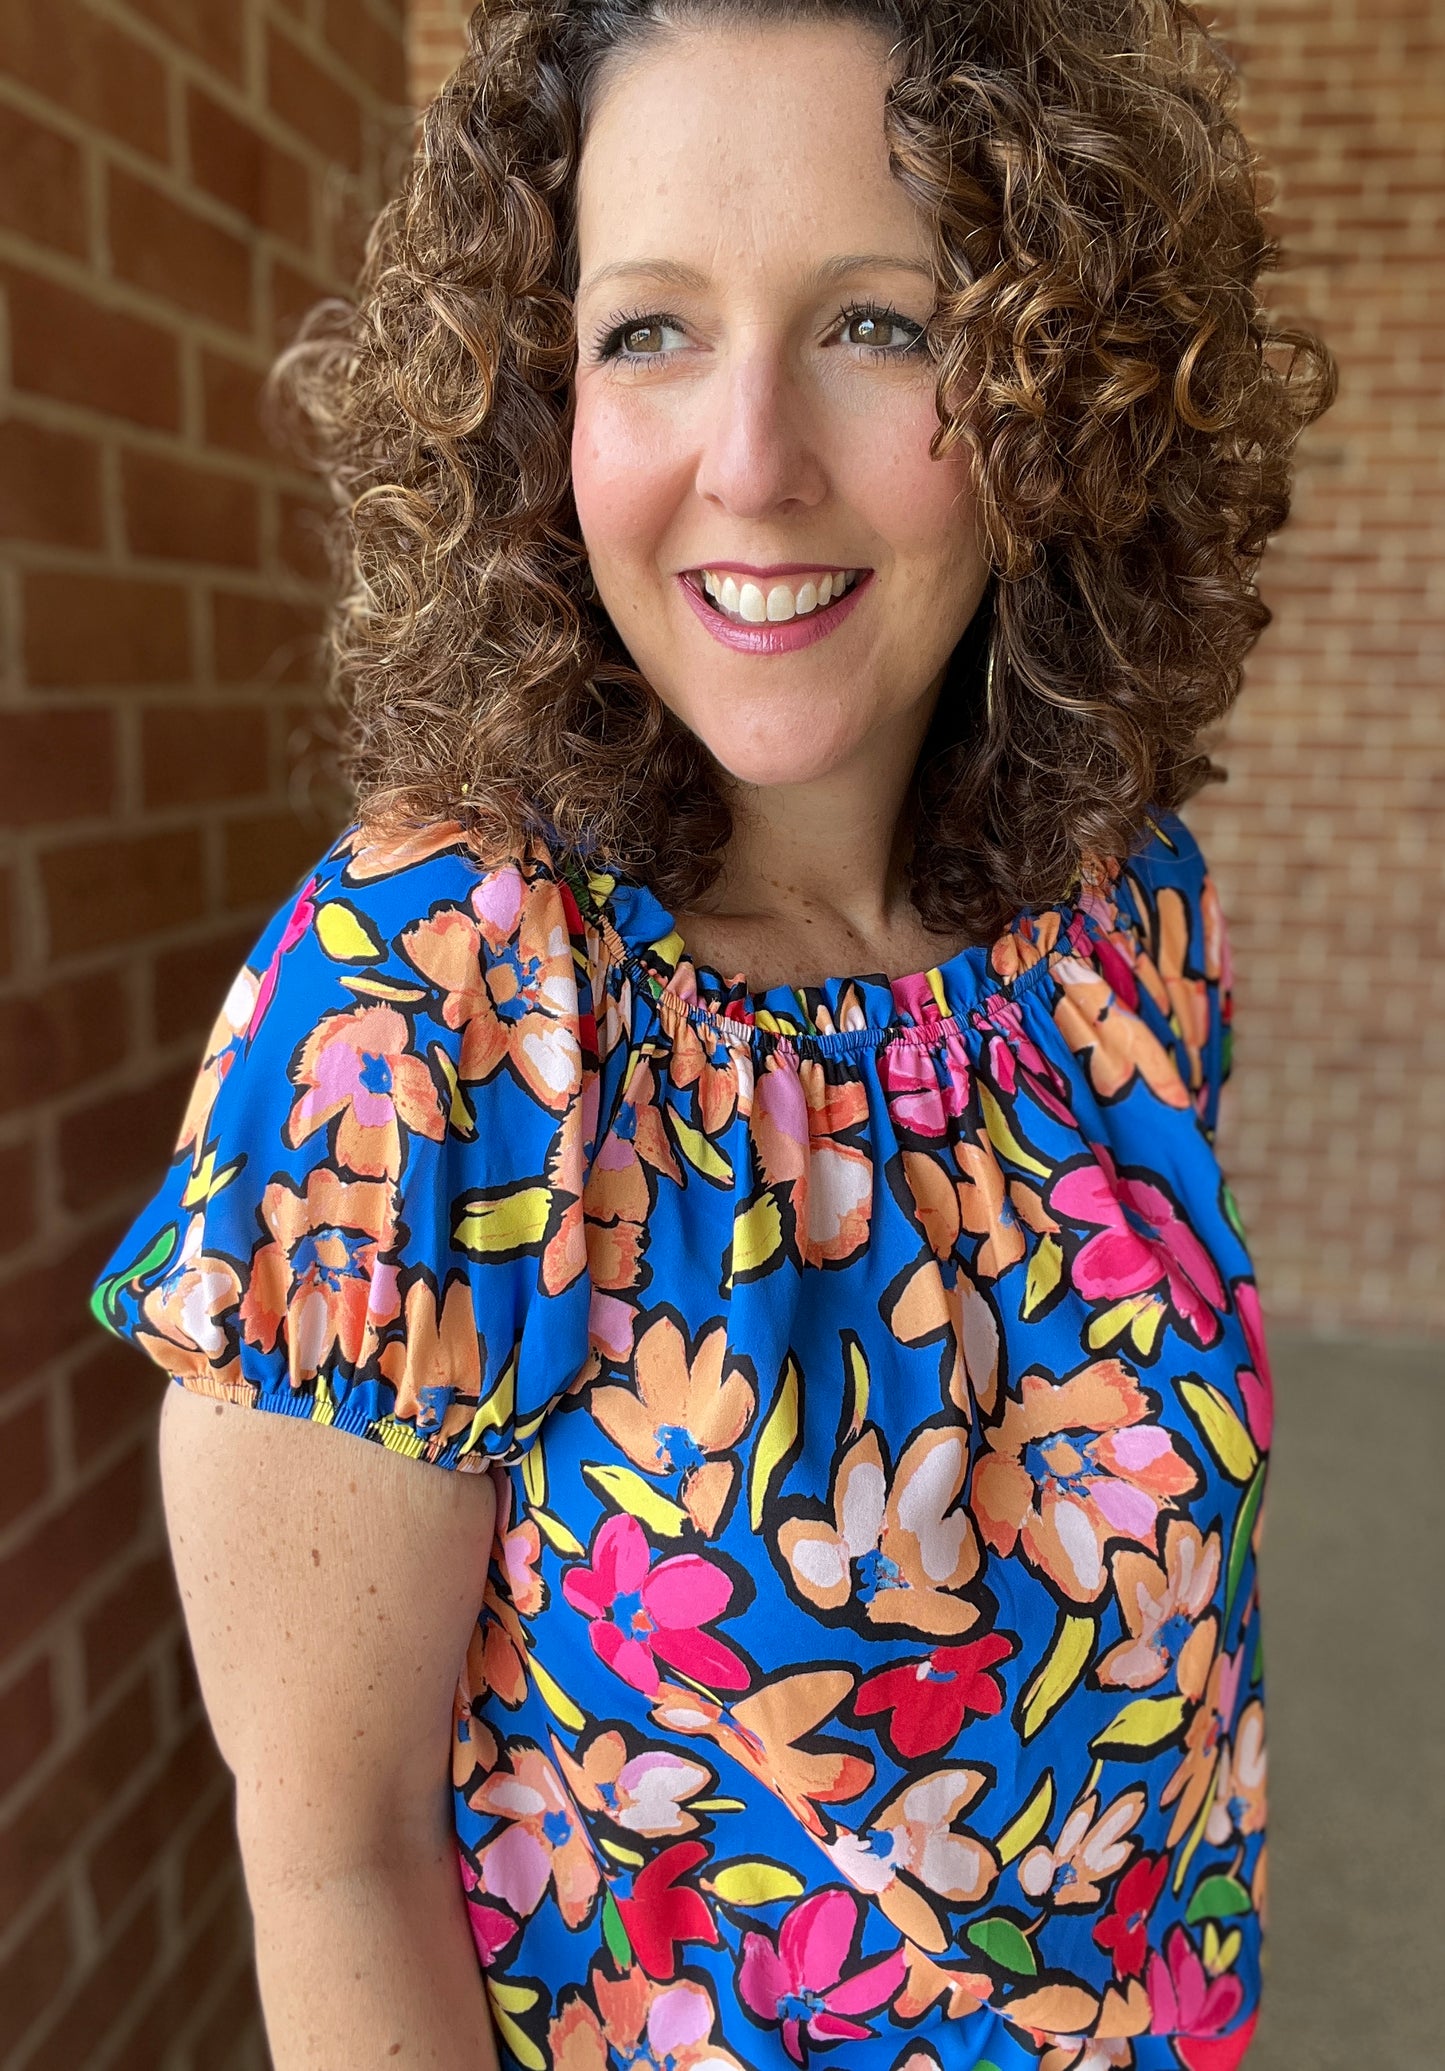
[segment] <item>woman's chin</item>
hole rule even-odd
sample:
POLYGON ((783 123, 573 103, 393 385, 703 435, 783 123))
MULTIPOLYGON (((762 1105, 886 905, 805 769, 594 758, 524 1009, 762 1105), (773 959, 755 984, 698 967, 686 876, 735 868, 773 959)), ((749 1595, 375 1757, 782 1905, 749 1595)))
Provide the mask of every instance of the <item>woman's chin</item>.
POLYGON ((820 726, 815 718, 806 715, 794 724, 779 720, 746 727, 723 723, 713 727, 686 720, 722 769, 737 783, 763 788, 792 787, 824 781, 848 768, 865 749, 870 729, 865 724, 820 726))

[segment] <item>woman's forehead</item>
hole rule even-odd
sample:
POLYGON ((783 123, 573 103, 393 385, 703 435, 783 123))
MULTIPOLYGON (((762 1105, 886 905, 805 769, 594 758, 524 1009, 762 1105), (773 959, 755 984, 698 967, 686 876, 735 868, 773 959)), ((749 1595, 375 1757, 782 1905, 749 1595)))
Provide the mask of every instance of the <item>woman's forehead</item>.
POLYGON ((614 70, 594 104, 580 161, 577 204, 582 293, 600 284, 599 269, 629 258, 666 257, 705 273, 732 264, 749 250, 827 231, 827 252, 884 252, 923 260, 927 253, 915 206, 890 171, 883 116, 888 71, 883 40, 851 23, 692 28, 657 41, 614 70))

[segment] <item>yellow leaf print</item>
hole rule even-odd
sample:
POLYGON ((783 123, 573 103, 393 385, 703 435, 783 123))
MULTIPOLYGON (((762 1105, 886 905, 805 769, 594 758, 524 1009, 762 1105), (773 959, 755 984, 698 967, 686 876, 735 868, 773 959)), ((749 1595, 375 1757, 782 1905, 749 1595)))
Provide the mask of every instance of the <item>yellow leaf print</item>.
POLYGON ((336 962, 371 963, 380 956, 384 945, 364 917, 345 900, 330 900, 316 909, 315 932, 326 954, 336 962))
POLYGON ((799 1426, 799 1369, 790 1355, 786 1362, 777 1394, 757 1441, 753 1457, 749 1490, 751 1526, 755 1533, 761 1530, 764 1506, 773 1474, 796 1442, 799 1426))
POLYGON ((1051 1652, 1025 1694, 1022 1738, 1029 1739, 1043 1726, 1079 1679, 1092 1653, 1096 1636, 1096 1627, 1092 1618, 1066 1615, 1062 1621, 1051 1652))
POLYGON ((455 1241, 472 1255, 495 1256, 533 1249, 542 1244, 554 1201, 551 1188, 540 1182, 507 1190, 494 1198, 474 1197, 465 1204, 465 1210, 454 1231, 455 1241))
POLYGON ((1219 1391, 1207 1383, 1192 1378, 1179 1381, 1179 1390, 1215 1459, 1226 1474, 1240 1484, 1248 1481, 1258 1464, 1258 1452, 1240 1420, 1219 1391))

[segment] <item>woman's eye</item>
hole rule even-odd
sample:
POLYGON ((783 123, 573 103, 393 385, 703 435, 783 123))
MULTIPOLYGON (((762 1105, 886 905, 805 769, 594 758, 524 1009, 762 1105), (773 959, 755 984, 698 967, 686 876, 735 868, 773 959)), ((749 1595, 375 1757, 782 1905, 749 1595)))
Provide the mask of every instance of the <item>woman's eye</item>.
POLYGON ((642 313, 623 318, 606 329, 596 345, 595 358, 599 360, 614 359, 634 363, 663 356, 661 341, 664 333, 680 331, 679 320, 662 314, 642 313))
POLYGON ((871 305, 851 308, 843 313, 843 334, 857 332, 852 341, 878 358, 895 359, 911 356, 925 347, 927 334, 925 328, 889 308, 871 305))

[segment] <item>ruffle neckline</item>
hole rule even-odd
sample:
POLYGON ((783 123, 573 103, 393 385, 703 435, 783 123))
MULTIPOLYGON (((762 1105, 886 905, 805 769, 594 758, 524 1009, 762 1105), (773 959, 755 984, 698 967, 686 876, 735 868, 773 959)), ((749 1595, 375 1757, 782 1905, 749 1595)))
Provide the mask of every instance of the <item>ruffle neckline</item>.
POLYGON ((758 1050, 785 1046, 812 1057, 844 1056, 876 1048, 886 1042, 944 1043, 971 1019, 987 1023, 989 1006, 1016 998, 1042 979, 1059 956, 1087 950, 1088 938, 1100 932, 1096 915, 1075 902, 1022 913, 991 945, 969 945, 934 967, 890 980, 882 972, 834 976, 812 986, 749 988, 742 973, 730 977, 692 957, 674 917, 651 889, 636 881, 593 870, 578 887, 579 897, 617 968, 625 969, 653 1003, 670 1034, 680 1022, 730 1046, 758 1050))

